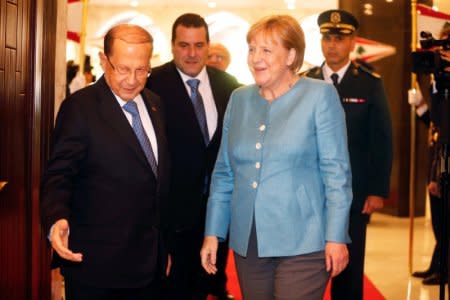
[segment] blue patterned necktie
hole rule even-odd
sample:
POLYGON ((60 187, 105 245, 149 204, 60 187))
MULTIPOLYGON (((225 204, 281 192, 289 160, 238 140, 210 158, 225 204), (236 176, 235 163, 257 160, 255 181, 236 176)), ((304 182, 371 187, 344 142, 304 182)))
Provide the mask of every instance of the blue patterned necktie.
POLYGON ((130 99, 123 107, 123 109, 128 112, 132 115, 132 127, 138 139, 142 149, 143 150, 148 161, 155 176, 157 176, 157 163, 153 152, 152 147, 147 135, 144 130, 138 110, 136 102, 130 99))
POLYGON ((191 80, 187 80, 187 84, 188 84, 191 90, 191 99, 200 128, 204 139, 205 145, 209 145, 209 135, 206 118, 205 109, 202 97, 198 89, 200 82, 198 79, 189 79, 191 80))
POLYGON ((332 73, 334 74, 330 74, 332 75, 330 76, 332 80, 334 86, 337 87, 339 78, 339 75, 336 73, 332 73))

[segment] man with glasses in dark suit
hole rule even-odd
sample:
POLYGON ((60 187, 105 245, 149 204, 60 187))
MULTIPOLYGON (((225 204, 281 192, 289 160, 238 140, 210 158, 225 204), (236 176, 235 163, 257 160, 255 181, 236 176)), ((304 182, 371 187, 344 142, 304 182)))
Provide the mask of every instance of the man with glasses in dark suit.
POLYGON ((99 55, 104 74, 97 82, 74 93, 63 101, 55 125, 51 155, 43 176, 41 210, 43 227, 55 252, 54 259, 61 269, 65 279, 65 292, 67 300, 96 299, 160 299, 161 278, 166 272, 160 225, 160 210, 167 200, 169 169, 169 160, 163 109, 159 97, 145 88, 153 45, 151 34, 139 26, 122 24, 114 27, 106 35, 104 41, 104 52, 99 55))

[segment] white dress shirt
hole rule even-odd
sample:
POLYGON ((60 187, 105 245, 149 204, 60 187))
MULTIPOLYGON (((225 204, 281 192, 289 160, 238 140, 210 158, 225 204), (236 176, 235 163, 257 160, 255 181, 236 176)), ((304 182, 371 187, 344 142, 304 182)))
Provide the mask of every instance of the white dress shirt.
POLYGON ((182 79, 189 96, 191 96, 191 87, 187 84, 187 80, 194 79, 199 79, 200 83, 198 88, 203 100, 208 130, 209 138, 210 139, 213 137, 216 130, 217 129, 218 115, 212 91, 210 84, 208 75, 205 66, 200 73, 195 77, 191 77, 183 73, 181 70, 177 69, 182 79))

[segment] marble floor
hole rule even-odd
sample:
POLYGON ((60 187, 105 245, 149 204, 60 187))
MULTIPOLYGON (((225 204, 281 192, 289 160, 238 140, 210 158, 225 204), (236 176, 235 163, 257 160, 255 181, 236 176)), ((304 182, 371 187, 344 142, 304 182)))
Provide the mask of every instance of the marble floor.
MULTIPOLYGON (((368 227, 366 251, 366 258, 365 273, 384 296, 389 300, 435 300, 439 299, 439 286, 425 286, 421 284, 421 280, 414 278, 409 275, 408 259, 409 243, 409 218, 401 218, 390 216, 383 214, 374 214, 368 227)), ((415 219, 414 226, 413 270, 423 270, 427 268, 431 257, 432 250, 434 246, 434 238, 432 232, 430 219, 427 217, 420 217, 415 219)))

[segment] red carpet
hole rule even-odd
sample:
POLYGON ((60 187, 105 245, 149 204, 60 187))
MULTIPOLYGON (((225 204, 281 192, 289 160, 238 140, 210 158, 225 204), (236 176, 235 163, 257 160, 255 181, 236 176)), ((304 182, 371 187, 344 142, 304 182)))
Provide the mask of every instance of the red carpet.
MULTIPOLYGON (((234 256, 230 250, 228 261, 226 272, 228 277, 227 287, 229 292, 235 296, 235 300, 242 300, 242 297, 240 291, 236 270, 235 271, 234 256)), ((387 300, 366 276, 364 278, 364 300, 387 300)), ((330 300, 330 296, 329 292, 330 288, 330 285, 328 285, 325 293, 324 300, 330 300)), ((210 296, 207 300, 212 300, 215 298, 210 296)))

